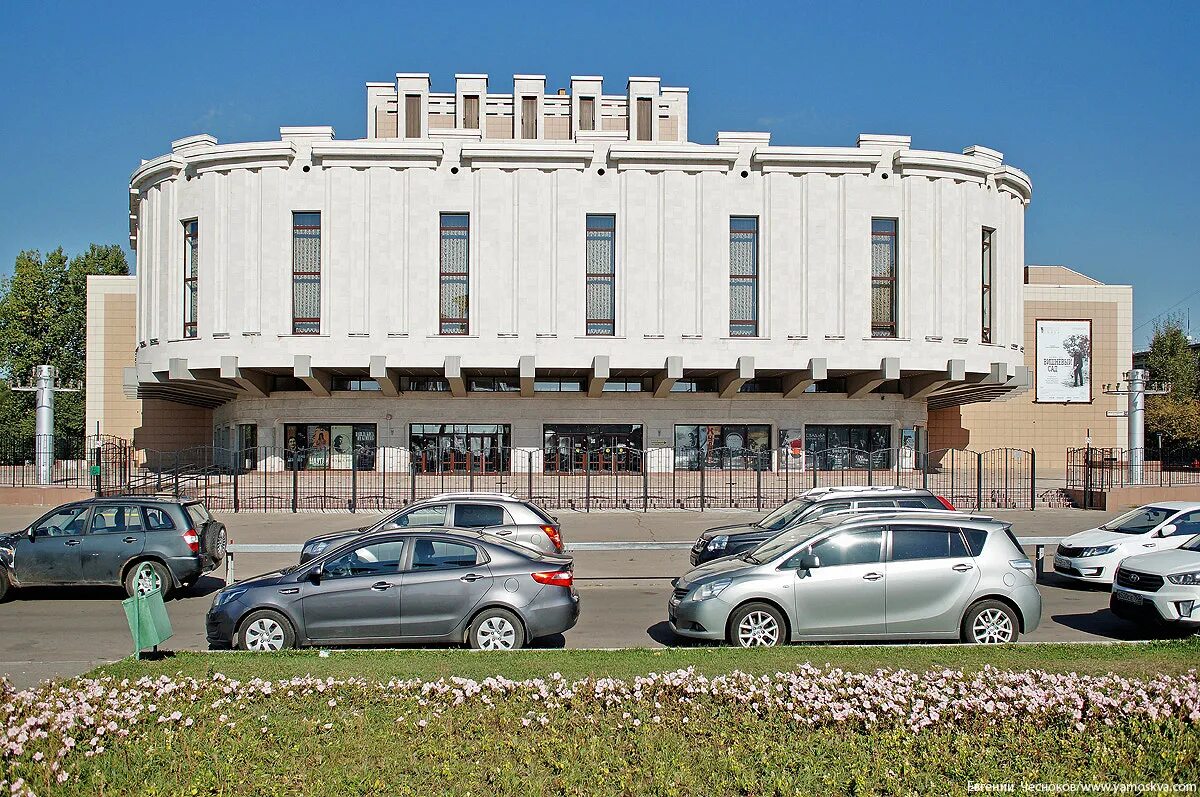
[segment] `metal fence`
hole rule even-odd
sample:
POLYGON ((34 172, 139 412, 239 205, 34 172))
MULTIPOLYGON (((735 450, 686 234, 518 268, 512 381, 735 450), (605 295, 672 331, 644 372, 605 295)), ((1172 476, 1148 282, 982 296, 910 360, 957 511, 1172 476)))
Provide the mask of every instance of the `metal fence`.
POLYGON ((1068 489, 1082 490, 1086 495, 1118 487, 1145 486, 1172 486, 1200 484, 1200 447, 1185 446, 1170 448, 1117 448, 1085 447, 1068 449, 1066 481, 1068 489))
POLYGON ((846 448, 817 451, 730 449, 635 449, 612 447, 576 453, 568 467, 549 450, 512 448, 423 450, 394 447, 363 447, 345 450, 257 447, 238 450, 207 446, 171 451, 137 450, 121 442, 108 441, 91 452, 98 469, 94 488, 101 494, 151 494, 200 497, 211 509, 227 511, 388 510, 444 492, 485 491, 512 493, 551 508, 584 510, 619 509, 623 510, 741 508, 767 511, 814 487, 885 485, 930 489, 963 509, 1006 508, 1032 509, 1037 501, 1033 451, 998 449, 981 452, 952 449, 924 453, 905 448, 870 451, 846 448))
POLYGON ((53 452, 47 459, 49 466, 49 485, 63 487, 89 487, 89 466, 85 454, 89 450, 88 441, 82 437, 48 436, 23 436, 7 435, 0 438, 0 487, 22 487, 39 485, 38 453, 42 451, 53 452))

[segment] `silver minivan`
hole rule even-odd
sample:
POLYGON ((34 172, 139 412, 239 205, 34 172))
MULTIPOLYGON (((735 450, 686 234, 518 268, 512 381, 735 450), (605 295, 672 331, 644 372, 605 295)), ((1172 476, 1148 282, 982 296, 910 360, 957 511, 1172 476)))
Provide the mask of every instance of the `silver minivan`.
POLYGON ((699 566, 673 582, 674 590, 668 605, 668 620, 676 634, 700 639, 725 640, 737 646, 771 646, 794 640, 960 639, 978 643, 1007 643, 1038 628, 1042 603, 1032 563, 1006 524, 988 517, 952 512, 910 512, 835 516, 803 524, 747 552, 699 566))

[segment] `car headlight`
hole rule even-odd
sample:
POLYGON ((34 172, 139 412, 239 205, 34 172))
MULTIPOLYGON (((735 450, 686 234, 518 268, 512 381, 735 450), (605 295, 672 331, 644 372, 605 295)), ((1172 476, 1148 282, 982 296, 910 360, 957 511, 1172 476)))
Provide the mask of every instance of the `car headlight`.
POLYGON ((329 542, 325 541, 320 541, 311 543, 303 547, 303 553, 312 556, 318 555, 322 552, 329 546, 329 542))
POLYGON ((1099 546, 1086 548, 1077 555, 1081 557, 1087 557, 1105 555, 1115 552, 1119 546, 1116 545, 1110 545, 1106 546, 1099 546))
POLYGON ((701 601, 716 597, 724 590, 732 584, 732 579, 724 578, 702 585, 695 593, 693 599, 696 601, 701 601))
POLYGON ((714 551, 724 550, 727 546, 728 542, 728 535, 719 535, 712 538, 707 545, 707 550, 714 551))
POLYGON ((235 600, 244 594, 248 590, 244 589, 234 589, 220 591, 214 600, 213 608, 217 608, 235 600))
POLYGON ((1200 571, 1184 572, 1167 576, 1168 581, 1174 584, 1190 586, 1200 586, 1200 571))

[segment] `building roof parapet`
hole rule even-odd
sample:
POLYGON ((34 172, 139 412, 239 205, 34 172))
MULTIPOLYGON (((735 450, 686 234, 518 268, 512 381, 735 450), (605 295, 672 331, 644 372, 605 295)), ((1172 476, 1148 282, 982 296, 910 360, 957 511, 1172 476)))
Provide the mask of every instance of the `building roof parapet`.
POLYGON ((883 156, 882 149, 866 147, 784 147, 773 146, 757 148, 750 161, 760 166, 764 172, 855 174, 868 174, 874 170, 883 156))
POLYGON ((356 167, 380 165, 380 161, 387 161, 384 165, 436 167, 441 161, 443 154, 443 143, 427 140, 384 140, 326 141, 312 144, 312 156, 315 163, 356 167))
POLYGON ((688 143, 648 144, 644 142, 614 144, 609 148, 608 157, 619 168, 679 170, 720 170, 729 171, 738 159, 740 152, 739 147, 726 145, 701 145, 688 143))

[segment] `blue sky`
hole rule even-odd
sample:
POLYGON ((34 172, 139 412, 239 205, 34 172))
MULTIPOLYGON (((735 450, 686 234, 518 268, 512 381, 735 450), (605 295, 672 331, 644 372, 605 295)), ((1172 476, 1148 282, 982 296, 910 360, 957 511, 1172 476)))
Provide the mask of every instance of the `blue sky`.
POLYGON ((711 142, 717 130, 770 130, 774 144, 851 145, 861 131, 910 134, 916 147, 957 151, 974 142, 998 149, 1034 179, 1034 199, 1027 216, 1026 262, 1066 264, 1106 281, 1135 285, 1135 345, 1147 340, 1153 317, 1174 305, 1191 312, 1200 338, 1200 197, 1188 170, 1200 140, 1199 51, 1200 3, 749 4, 453 3, 433 11, 426 4, 382 3, 32 3, 9 1, 0 8, 0 209, 0 272, 8 273, 19 250, 127 242, 127 180, 139 160, 164 153, 172 139, 205 131, 224 141, 273 139, 283 125, 333 124, 340 139, 364 135, 364 81, 388 81, 398 70, 431 72, 435 90, 450 90, 455 72, 486 72, 502 87, 517 73, 545 73, 551 89, 566 85, 570 74, 604 74, 610 91, 622 92, 627 75, 660 74, 667 85, 688 85, 691 140, 711 142))

